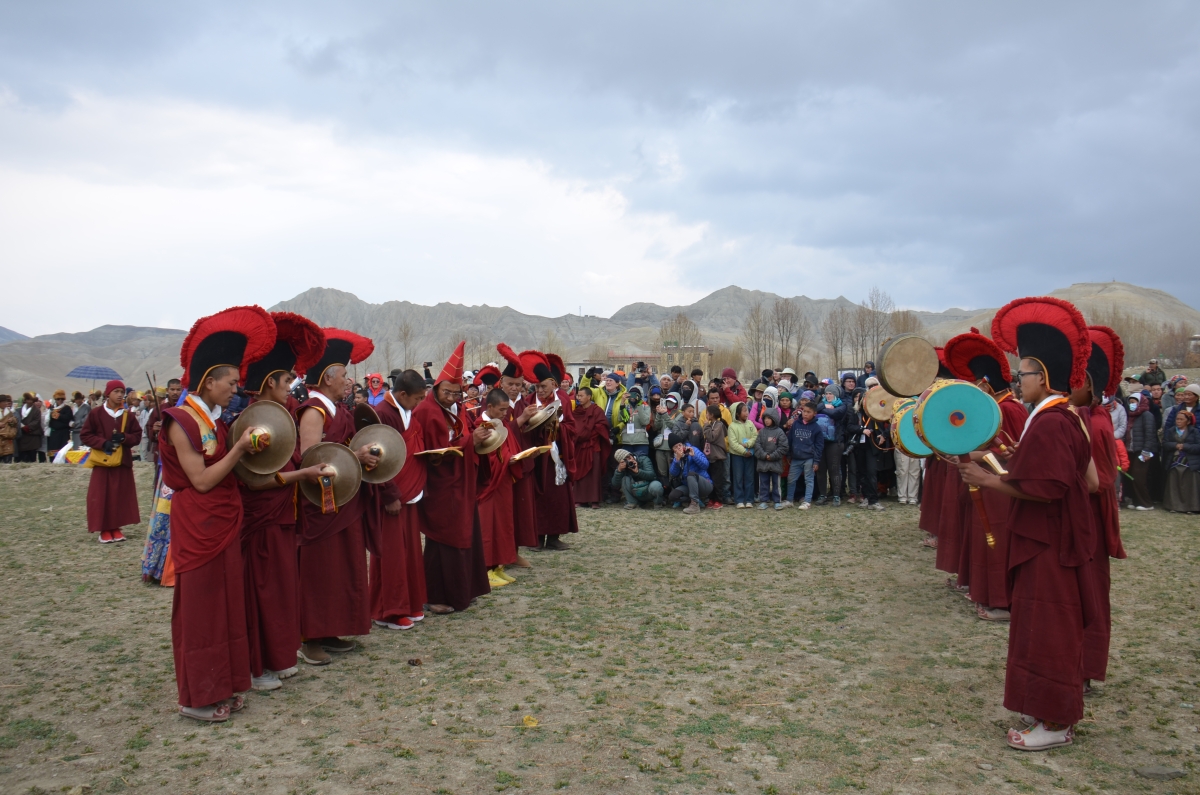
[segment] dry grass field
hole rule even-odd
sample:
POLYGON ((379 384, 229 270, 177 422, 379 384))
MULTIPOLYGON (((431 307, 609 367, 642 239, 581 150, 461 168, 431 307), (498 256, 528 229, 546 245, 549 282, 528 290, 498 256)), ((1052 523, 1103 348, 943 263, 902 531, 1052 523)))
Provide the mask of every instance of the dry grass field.
POLYGON ((17 793, 104 792, 420 793, 657 792, 782 793, 848 791, 907 793, 1020 792, 1200 793, 1198 762, 1200 517, 1123 512, 1128 559, 1114 564, 1114 636, 1109 680, 1090 698, 1075 746, 1039 755, 1010 751, 1002 739, 1015 718, 1001 706, 1007 626, 982 623, 932 568, 932 552, 918 546, 917 509, 893 504, 881 515, 850 508, 780 512, 721 510, 690 518, 671 511, 586 510, 571 552, 532 554, 535 567, 464 614, 428 619, 409 633, 374 632, 328 668, 306 667, 274 694, 250 694, 247 709, 225 725, 203 726, 176 715, 169 632, 171 591, 141 584, 138 564, 144 527, 127 544, 101 546, 84 532, 85 471, 29 465, 0 467, 0 629, 8 641, 0 683, 0 791, 17 793), (1174 780, 1146 779, 1134 770, 1158 763, 1185 773, 1174 780))

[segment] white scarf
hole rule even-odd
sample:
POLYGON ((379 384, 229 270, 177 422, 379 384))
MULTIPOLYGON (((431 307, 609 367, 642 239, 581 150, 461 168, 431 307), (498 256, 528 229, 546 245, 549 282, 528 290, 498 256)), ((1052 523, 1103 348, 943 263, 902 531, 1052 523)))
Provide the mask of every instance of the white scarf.
POLYGON ((25 419, 31 413, 33 406, 29 405, 30 406, 22 406, 21 411, 21 419, 25 419))
POLYGON ((336 404, 321 392, 314 390, 309 395, 319 398, 328 409, 331 417, 335 417, 337 412, 336 404))
POLYGON ((1040 412, 1050 401, 1063 397, 1062 395, 1055 394, 1051 394, 1038 403, 1033 409, 1027 419, 1021 434, 1021 439, 1025 435, 1034 419, 1040 412))
POLYGON ((118 410, 114 412, 108 405, 106 401, 103 405, 104 409, 109 416, 115 419, 120 417, 124 413, 124 408, 118 410))

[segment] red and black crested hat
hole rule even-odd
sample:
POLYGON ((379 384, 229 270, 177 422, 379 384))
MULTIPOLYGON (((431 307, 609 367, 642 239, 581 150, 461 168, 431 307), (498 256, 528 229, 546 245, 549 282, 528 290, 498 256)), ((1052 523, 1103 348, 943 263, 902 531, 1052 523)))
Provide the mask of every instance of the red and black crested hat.
POLYGON ((942 347, 934 347, 938 357, 938 365, 937 378, 942 379, 952 379, 956 377, 947 365, 945 354, 945 349, 942 347))
POLYGON ((1104 395, 1114 395, 1120 383, 1124 365, 1124 346, 1118 334, 1110 327, 1095 325, 1087 327, 1091 343, 1091 349, 1088 361, 1087 370, 1092 380, 1094 390, 1101 390, 1104 395))
POLYGON ((190 393, 199 391, 209 373, 215 368, 225 366, 237 367, 241 378, 245 377, 248 365, 264 357, 272 348, 276 340, 276 327, 269 314, 258 305, 233 307, 197 320, 184 340, 179 359, 185 371, 184 380, 190 393))
POLYGON ((316 386, 320 384, 326 371, 333 366, 346 366, 362 362, 374 352, 373 342, 368 338, 346 330, 334 328, 324 328, 325 346, 318 360, 306 369, 305 385, 316 386))
POLYGON ((322 355, 326 346, 324 333, 314 322, 297 314, 285 312, 273 312, 269 313, 276 326, 276 340, 274 346, 264 357, 253 363, 246 370, 245 386, 249 391, 261 392, 268 378, 277 373, 294 371, 303 375, 322 355))
POLYGON ((504 343, 497 344, 497 350, 506 361, 506 365, 500 374, 503 376, 513 378, 521 377, 521 367, 518 355, 508 346, 504 343))
POLYGON ((561 382, 567 373, 567 369, 562 359, 559 355, 552 353, 543 354, 548 362, 555 381, 561 382))
POLYGON ((1084 385, 1087 371, 1087 363, 1091 350, 1091 342, 1083 316, 1073 304, 1053 297, 1027 297, 1012 301, 997 311, 992 326, 992 337, 1001 349, 1020 357, 1038 360, 1045 370, 1047 385, 1052 392, 1066 393, 1084 385))
POLYGON ((481 368, 475 375, 472 382, 476 386, 487 386, 489 389, 499 382, 502 374, 497 366, 490 364, 481 368))
POLYGON ((502 356, 511 361, 515 361, 519 364, 521 376, 528 382, 537 383, 547 379, 552 379, 556 380, 549 361, 545 354, 535 350, 529 350, 523 351, 519 354, 514 354, 507 345, 501 344, 498 349, 502 356))
POLYGON ((945 364, 956 378, 967 381, 986 380, 995 391, 1002 392, 1010 387, 1012 377, 1010 365, 1006 356, 993 340, 979 333, 977 328, 972 327, 968 333, 958 335, 948 341, 944 349, 945 364))

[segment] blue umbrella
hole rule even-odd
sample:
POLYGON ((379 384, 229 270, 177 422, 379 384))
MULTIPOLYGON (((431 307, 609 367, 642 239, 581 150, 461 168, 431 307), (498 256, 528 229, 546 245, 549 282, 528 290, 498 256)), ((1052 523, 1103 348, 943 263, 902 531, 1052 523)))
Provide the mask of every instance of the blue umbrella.
POLYGON ((96 380, 123 380, 119 374, 114 370, 110 368, 101 366, 78 366, 71 371, 65 376, 70 378, 91 379, 93 383, 93 389, 96 380))

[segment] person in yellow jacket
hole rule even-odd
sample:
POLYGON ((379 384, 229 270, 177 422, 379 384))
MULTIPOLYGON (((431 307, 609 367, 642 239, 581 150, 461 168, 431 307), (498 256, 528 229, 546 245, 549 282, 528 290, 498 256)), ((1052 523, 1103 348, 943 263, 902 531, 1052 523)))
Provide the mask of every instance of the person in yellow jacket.
POLYGON ((754 449, 758 434, 757 429, 748 418, 748 410, 744 402, 735 402, 730 408, 734 419, 729 425, 726 441, 731 464, 732 496, 737 508, 749 508, 753 506, 756 476, 756 465, 754 449))

